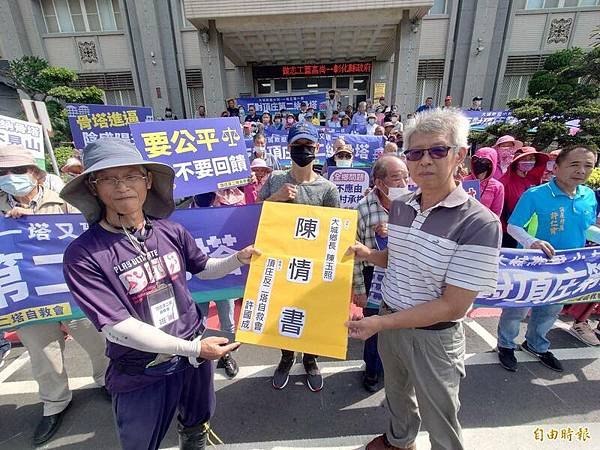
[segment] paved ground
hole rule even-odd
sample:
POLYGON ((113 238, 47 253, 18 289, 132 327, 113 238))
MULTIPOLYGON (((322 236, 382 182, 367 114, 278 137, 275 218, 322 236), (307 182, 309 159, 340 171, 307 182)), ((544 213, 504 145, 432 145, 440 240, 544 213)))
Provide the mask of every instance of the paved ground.
MULTIPOLYGON (((569 325, 559 321, 550 335, 556 355, 564 361, 565 373, 556 374, 521 353, 518 373, 509 373, 499 366, 493 349, 497 318, 482 313, 475 321, 467 319, 467 377, 461 385, 461 420, 468 449, 600 449, 600 349, 587 347, 562 330, 569 325), (543 441, 535 440, 535 432, 544 432, 543 441), (587 428, 590 438, 584 441, 582 432, 587 428)), ((362 343, 350 340, 347 361, 322 360, 321 367, 325 377, 325 388, 319 393, 312 393, 304 386, 300 363, 295 366, 292 381, 284 391, 275 391, 270 384, 270 377, 278 360, 278 351, 244 345, 236 354, 241 367, 240 375, 234 380, 226 380, 219 370, 216 377, 217 409, 213 422, 214 431, 225 444, 218 448, 241 449, 302 448, 353 449, 362 448, 369 438, 384 431, 386 416, 382 403, 384 390, 372 395, 367 393, 360 386, 362 343)), ((90 367, 78 345, 68 340, 66 364, 74 394, 72 406, 59 432, 43 449, 118 449, 110 405, 91 383, 90 367)), ((0 374, 0 450, 29 449, 33 430, 42 413, 36 396, 37 386, 31 379, 29 358, 22 348, 14 348, 0 374)), ((177 448, 177 436, 173 426, 163 443, 162 448, 177 448)), ((420 450, 429 448, 427 434, 422 430, 417 441, 420 450)))

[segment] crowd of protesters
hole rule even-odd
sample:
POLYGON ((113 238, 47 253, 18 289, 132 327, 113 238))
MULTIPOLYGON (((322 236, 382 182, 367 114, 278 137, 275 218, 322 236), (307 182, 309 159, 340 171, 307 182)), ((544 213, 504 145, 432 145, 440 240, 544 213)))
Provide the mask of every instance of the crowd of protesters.
MULTIPOLYGON (((339 208, 337 188, 313 169, 320 142, 316 125, 364 127, 369 134, 384 136, 385 150, 372 166, 371 188, 359 203, 357 243, 347 250, 356 257, 351 300, 365 312, 347 323, 350 336, 365 340, 363 387, 372 393, 384 385, 389 418, 387 431, 367 445, 367 449, 412 449, 422 422, 429 431, 432 449, 464 449, 458 416, 460 380, 464 377, 465 337, 461 322, 478 294, 495 292, 500 247, 539 249, 550 259, 558 251, 582 247, 589 241, 600 243, 600 230, 596 227, 597 205, 595 193, 584 185, 596 164, 596 149, 574 145, 546 154, 510 136, 501 136, 492 146, 479 148, 469 158, 468 121, 447 96, 443 108, 434 108, 430 99, 403 123, 395 105, 387 106, 383 97, 374 105, 367 101, 342 111, 333 90, 323 119, 304 103, 297 114, 287 111, 259 114, 252 105, 246 113, 231 99, 222 115, 242 117, 245 138, 251 139, 251 182, 243 188, 230 188, 195 196, 188 205, 196 207, 242 206, 269 200, 339 208), (283 170, 278 160, 266 151, 265 129, 287 130, 291 169, 283 170), (375 306, 367 301, 376 267, 385 270, 383 301, 375 306), (467 195, 459 182, 463 179, 480 181, 480 202, 467 195), (389 248, 378 247, 377 238, 388 238, 389 248)), ((251 246, 225 258, 210 258, 202 253, 186 230, 167 219, 176 207, 172 191, 174 172, 166 165, 144 161, 134 146, 117 139, 103 138, 85 148, 81 159, 70 159, 61 170, 68 184, 54 188, 47 184, 48 176, 21 147, 10 145, 0 147, 0 208, 7 219, 30 214, 63 214, 80 211, 91 227, 68 248, 64 262, 65 281, 88 319, 20 328, 17 334, 29 351, 44 410, 33 441, 40 446, 55 434, 72 399, 63 362, 63 328, 75 337, 91 358, 95 381, 112 400, 120 441, 124 448, 158 448, 177 410, 181 449, 204 448, 215 401, 210 360, 216 360, 231 379, 240 370, 231 353, 238 346, 218 337, 200 339, 209 304, 196 308, 183 278, 158 265, 167 282, 157 283, 144 294, 149 305, 168 302, 181 313, 168 319, 167 328, 158 329, 156 315, 143 307, 136 296, 123 290, 115 268, 132 259, 131 251, 148 258, 150 247, 160 255, 175 251, 187 270, 202 279, 219 278, 249 262, 260 251, 251 246)), ((563 372, 562 364, 552 353, 547 335, 562 309, 561 304, 532 307, 525 342, 514 343, 529 308, 504 308, 498 326, 498 357, 503 369, 517 371, 516 350, 520 348, 554 371, 563 372)), ((588 345, 599 346, 600 327, 591 327, 590 316, 598 309, 595 303, 565 308, 575 320, 569 332, 588 345)), ((285 389, 295 358, 294 353, 283 349, 271 383, 275 389, 285 389)), ((308 389, 317 393, 324 387, 316 355, 302 355, 308 389)), ((336 140, 326 166, 351 167, 354 151, 342 138, 336 140)), ((216 302, 222 331, 234 332, 234 300, 216 302)), ((475 97, 471 108, 481 108, 481 98, 475 97)), ((8 351, 8 345, 0 340, 0 352, 8 351)))

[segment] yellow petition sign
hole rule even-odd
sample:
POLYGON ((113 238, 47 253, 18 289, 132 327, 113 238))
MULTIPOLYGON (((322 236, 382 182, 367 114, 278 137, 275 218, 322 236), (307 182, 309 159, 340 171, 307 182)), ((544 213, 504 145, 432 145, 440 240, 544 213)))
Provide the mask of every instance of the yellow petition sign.
POLYGON ((348 320, 354 258, 344 255, 348 247, 355 242, 357 215, 356 211, 351 210, 272 202, 264 202, 261 214, 255 245, 263 253, 259 258, 253 258, 246 286, 236 339, 241 342, 344 359, 347 351, 347 330, 343 323, 348 320))

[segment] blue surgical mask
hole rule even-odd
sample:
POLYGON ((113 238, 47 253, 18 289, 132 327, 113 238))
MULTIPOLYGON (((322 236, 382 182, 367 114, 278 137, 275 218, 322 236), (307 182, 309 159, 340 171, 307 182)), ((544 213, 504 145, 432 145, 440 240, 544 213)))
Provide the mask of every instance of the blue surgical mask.
POLYGON ((350 159, 335 159, 336 167, 345 168, 353 167, 352 166, 352 160, 350 159))
POLYGON ((36 185, 36 184, 28 174, 7 174, 9 175, 0 176, 0 190, 1 190, 13 196, 20 197, 24 196, 30 193, 36 185))

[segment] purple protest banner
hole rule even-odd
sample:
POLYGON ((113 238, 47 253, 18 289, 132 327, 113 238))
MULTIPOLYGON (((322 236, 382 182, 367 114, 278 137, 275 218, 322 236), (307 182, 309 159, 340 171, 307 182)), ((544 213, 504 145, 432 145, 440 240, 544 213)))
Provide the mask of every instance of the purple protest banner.
POLYGON ((235 118, 227 118, 175 120, 141 123, 131 126, 131 133, 136 145, 146 160, 168 164, 176 171, 174 194, 176 199, 225 188, 245 185, 250 182, 250 166, 245 142, 239 120, 235 118))
POLYGON ((153 114, 152 109, 147 107, 131 106, 88 104, 67 104, 66 108, 73 141, 76 148, 81 150, 89 143, 94 141, 102 137, 117 137, 132 141, 131 139, 129 125, 153 120, 153 114))
MULTIPOLYGON (((80 214, 64 215, 29 215, 19 219, 0 218, 0 237, 3 243, 0 253, 0 330, 13 328, 46 321, 66 320, 83 316, 82 312, 74 302, 64 281, 62 268, 63 254, 67 246, 89 226, 80 214)), ((182 224, 194 238, 197 245, 209 257, 226 257, 254 242, 262 205, 250 205, 242 207, 205 208, 178 210, 173 213, 171 220, 182 224)), ((248 271, 246 266, 216 280, 200 280, 188 273, 186 277, 192 296, 196 302, 214 301, 242 297, 248 271)))

